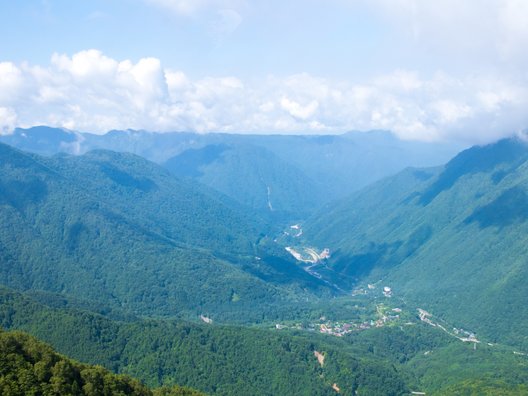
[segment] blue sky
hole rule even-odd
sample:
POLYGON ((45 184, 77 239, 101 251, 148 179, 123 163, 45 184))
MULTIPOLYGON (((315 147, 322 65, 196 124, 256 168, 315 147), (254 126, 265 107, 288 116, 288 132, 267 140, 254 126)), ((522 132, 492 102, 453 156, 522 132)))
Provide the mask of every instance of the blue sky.
MULTIPOLYGON (((388 54, 386 44, 392 33, 374 13, 365 6, 348 9, 336 3, 309 2, 258 1, 251 4, 240 2, 203 2, 209 4, 179 11, 177 6, 171 7, 169 1, 116 0, 96 1, 38 1, 17 2, 4 1, 0 18, 0 31, 3 37, 17 37, 3 43, 2 54, 5 59, 46 65, 53 52, 72 54, 82 50, 95 48, 116 59, 139 59, 143 57, 157 57, 167 66, 188 71, 194 78, 206 75, 236 75, 242 77, 259 78, 268 74, 287 75, 302 72, 337 75, 346 78, 361 76, 375 68, 381 70, 386 69, 386 60, 388 56, 405 67, 406 58, 397 53, 388 54)), ((174 4, 201 3, 175 0, 174 4)))
POLYGON ((339 133, 351 130, 388 129, 405 139, 431 140, 488 141, 527 129, 527 89, 528 2, 521 0, 467 0, 463 1, 401 0, 254 1, 244 0, 30 0, 20 1, 0 0, 0 130, 7 134, 13 127, 45 124, 95 132, 124 128, 170 131, 178 130, 272 133, 339 133))

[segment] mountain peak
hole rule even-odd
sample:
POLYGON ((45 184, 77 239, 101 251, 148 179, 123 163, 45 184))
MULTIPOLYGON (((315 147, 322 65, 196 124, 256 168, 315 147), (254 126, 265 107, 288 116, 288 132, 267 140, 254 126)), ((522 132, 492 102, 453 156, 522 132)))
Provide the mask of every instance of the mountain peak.
POLYGON ((421 204, 426 205, 430 203, 434 198, 443 191, 450 189, 456 182, 460 178, 464 175, 489 171, 500 165, 505 165, 509 168, 515 168, 520 163, 524 162, 528 157, 528 143, 519 137, 514 137, 500 140, 494 143, 482 146, 475 146, 461 152, 450 161, 446 165, 443 172, 439 175, 438 179, 423 193, 420 200, 421 204))

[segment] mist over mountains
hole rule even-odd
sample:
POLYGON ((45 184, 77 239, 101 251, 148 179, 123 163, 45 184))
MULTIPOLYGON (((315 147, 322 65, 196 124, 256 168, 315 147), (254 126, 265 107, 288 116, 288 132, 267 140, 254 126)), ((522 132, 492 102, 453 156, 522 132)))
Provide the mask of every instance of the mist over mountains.
POLYGON ((323 203, 341 198, 383 177, 394 174, 408 166, 432 166, 444 163, 461 149, 458 145, 445 143, 428 143, 400 140, 388 132, 381 131, 363 132, 352 132, 341 135, 302 136, 282 135, 254 135, 175 133, 158 133, 142 131, 111 131, 103 135, 96 135, 46 127, 35 127, 28 129, 16 129, 13 134, 0 136, 0 141, 37 154, 50 155, 61 152, 79 155, 95 149, 105 149, 136 154, 162 165, 178 176, 197 180, 250 207, 266 212, 278 212, 278 216, 303 217, 323 203))

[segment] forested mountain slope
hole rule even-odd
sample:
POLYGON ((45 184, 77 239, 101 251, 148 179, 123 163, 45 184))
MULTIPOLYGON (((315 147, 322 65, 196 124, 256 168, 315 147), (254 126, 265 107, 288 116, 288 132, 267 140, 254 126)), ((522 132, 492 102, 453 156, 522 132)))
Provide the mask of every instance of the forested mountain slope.
POLYGON ((26 295, 0 288, 0 326, 27 331, 49 342, 59 351, 82 361, 101 364, 115 372, 133 375, 151 387, 170 386, 175 383, 189 385, 211 394, 228 395, 262 395, 277 394, 300 395, 334 395, 334 383, 344 395, 366 394, 376 396, 409 394, 410 390, 423 391, 436 395, 455 394, 463 390, 469 394, 488 394, 522 395, 526 390, 526 356, 511 353, 513 349, 502 346, 479 345, 477 349, 450 336, 440 329, 417 322, 403 326, 392 326, 351 333, 343 337, 326 336, 308 332, 259 328, 249 328, 130 318, 125 321, 118 321, 83 310, 45 305, 26 295))
POLYGON ((321 186, 289 162, 283 160, 265 148, 246 144, 232 145, 209 145, 199 149, 189 149, 178 155, 167 160, 163 165, 176 175, 195 179, 233 198, 249 207, 257 209, 276 218, 303 218, 323 203, 325 198, 321 186))
POLYGON ((60 155, 50 158, 29 155, 5 145, 0 145, 0 261, 0 283, 23 290, 48 290, 121 307, 137 313, 153 315, 207 314, 223 313, 217 318, 254 320, 268 314, 277 315, 280 310, 271 307, 276 303, 308 298, 313 293, 331 293, 330 289, 320 281, 308 275, 264 237, 265 225, 238 205, 201 186, 176 179, 166 170, 135 155, 99 151, 76 157, 60 155), (260 312, 253 310, 256 302, 261 308, 260 312))
MULTIPOLYGON (((306 222, 287 227, 288 235, 279 236, 284 218, 264 217, 238 202, 248 197, 253 185, 248 182, 235 200, 215 191, 263 175, 283 181, 284 205, 307 187, 316 189, 304 175, 310 172, 294 161, 288 162, 269 147, 250 145, 217 142, 190 148, 182 135, 178 168, 187 179, 177 178, 167 170, 134 154, 97 150, 78 156, 62 154, 44 158, 0 144, 0 284, 19 290, 0 289, 0 327, 29 331, 75 359, 103 365, 115 372, 131 374, 151 386, 183 384, 214 394, 329 394, 342 394, 403 395, 415 390, 435 394, 523 394, 526 390, 527 311, 526 270, 528 218, 528 146, 522 140, 512 139, 464 151, 440 168, 411 168, 368 187, 337 203, 326 205, 306 222), (358 327, 339 338, 315 333, 328 314, 336 326, 346 318, 368 318, 366 329, 358 327), (287 240, 309 247, 330 249, 330 258, 314 262, 296 262, 281 243, 287 240), (469 344, 452 335, 455 329, 429 325, 415 308, 424 308, 461 331, 475 332, 479 342, 469 344), (398 321, 378 323, 366 313, 382 316, 384 311, 402 314, 398 321), (212 185, 233 171, 242 173, 227 184, 212 185), (224 325, 229 322, 259 324, 259 329, 224 325), (211 188, 192 180, 210 177, 211 188), (198 324, 174 318, 199 320, 199 314, 208 324, 198 324), (351 283, 360 297, 346 295, 351 283), (247 168, 247 162, 262 155, 264 159, 247 168), (390 293, 382 296, 382 287, 391 287, 390 293), (332 286, 341 277, 340 288, 332 286)), ((286 209, 294 217, 316 204, 306 199, 304 210, 286 209)), ((316 137, 321 151, 335 139, 316 137)), ((299 137, 299 142, 316 138, 299 137)))
POLYGON ((397 371, 393 366, 374 356, 358 356, 342 349, 345 344, 337 345, 330 339, 315 335, 294 334, 283 331, 153 320, 114 321, 102 316, 74 309, 60 309, 47 307, 21 294, 2 288, 0 292, 0 326, 27 331, 52 344, 61 352, 80 360, 100 364, 116 372, 135 376, 150 386, 181 384, 219 395, 334 395, 333 384, 337 382, 345 395, 353 395, 357 392, 372 395, 405 395, 408 389, 403 374, 397 371), (318 361, 315 351, 325 356, 323 365, 318 361))
POLYGON ((305 227, 305 234, 312 243, 330 247, 334 253, 328 264, 334 270, 355 278, 359 281, 378 282, 392 288, 395 296, 404 296, 427 309, 450 320, 455 325, 473 330, 493 342, 508 342, 528 348, 528 305, 528 290, 524 285, 528 278, 528 145, 520 139, 507 139, 488 146, 474 147, 459 154, 444 167, 435 169, 409 169, 398 175, 381 181, 333 207, 329 206, 312 218, 305 227))

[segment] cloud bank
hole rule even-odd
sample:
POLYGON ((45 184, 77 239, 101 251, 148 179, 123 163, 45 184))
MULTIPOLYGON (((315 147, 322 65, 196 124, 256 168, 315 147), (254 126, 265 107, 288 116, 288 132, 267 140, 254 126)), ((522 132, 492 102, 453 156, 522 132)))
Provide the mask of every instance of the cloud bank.
POLYGON ((157 58, 144 58, 136 61, 113 59, 96 50, 86 50, 72 55, 54 54, 48 65, 15 64, 11 62, 0 62, 0 133, 9 133, 15 126, 52 125, 70 129, 100 133, 113 129, 143 129, 162 132, 176 131, 263 133, 337 133, 352 130, 384 129, 392 131, 403 139, 424 140, 454 140, 474 143, 488 141, 523 130, 528 126, 528 88, 526 76, 469 75, 459 78, 440 72, 426 78, 413 70, 399 70, 372 78, 359 84, 332 80, 303 73, 284 77, 270 76, 260 81, 245 81, 233 76, 192 79, 182 71, 165 68, 157 58))

